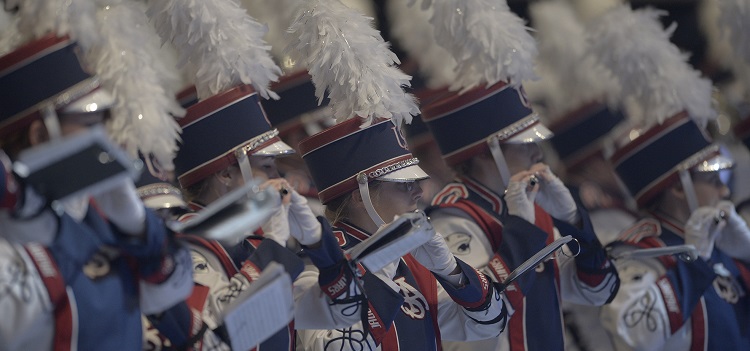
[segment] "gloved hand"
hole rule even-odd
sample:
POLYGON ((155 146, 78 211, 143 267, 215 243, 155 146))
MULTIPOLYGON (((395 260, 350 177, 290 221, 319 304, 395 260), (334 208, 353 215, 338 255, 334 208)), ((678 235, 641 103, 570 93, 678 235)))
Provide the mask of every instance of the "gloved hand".
POLYGON ((141 236, 145 234, 145 207, 138 195, 135 187, 133 181, 127 178, 123 178, 115 186, 108 190, 92 195, 98 207, 105 215, 108 221, 114 225, 124 234, 136 236, 141 236))
POLYGON ((309 246, 318 243, 321 239, 321 233, 322 229, 320 223, 307 204, 307 199, 294 190, 290 186, 289 190, 291 194, 291 202, 289 208, 289 223, 291 236, 295 238, 301 245, 309 246))
POLYGON ((528 171, 522 171, 512 176, 504 195, 509 214, 520 217, 533 224, 535 220, 534 202, 539 186, 538 184, 529 189, 529 181, 533 173, 528 171))
POLYGON ((742 217, 737 213, 734 205, 728 201, 721 201, 717 206, 718 209, 726 214, 726 226, 723 231, 719 234, 716 240, 716 246, 731 257, 745 261, 750 263, 750 229, 742 217))
MULTIPOLYGON (((263 236, 273 240, 283 247, 287 247, 287 242, 290 236, 290 226, 288 216, 291 198, 290 194, 280 194, 282 201, 278 202, 272 210, 273 214, 269 220, 261 226, 263 232, 263 236)), ((260 188, 265 189, 270 186, 280 192, 284 189, 289 189, 288 184, 282 179, 271 179, 261 184, 260 188)))
POLYGON ((548 165, 541 163, 537 163, 529 170, 539 178, 540 184, 539 192, 536 197, 535 202, 554 218, 564 221, 572 225, 576 225, 580 219, 577 206, 569 190, 557 176, 552 173, 548 165))
POLYGON ((694 245, 700 257, 706 259, 710 258, 718 235, 723 229, 726 224, 723 220, 717 223, 716 219, 719 213, 719 209, 712 207, 700 207, 692 213, 685 226, 685 243, 694 245))
POLYGON ((422 265, 432 272, 444 278, 445 278, 456 269, 457 265, 456 259, 449 249, 444 239, 439 233, 435 232, 432 238, 424 244, 411 251, 411 255, 422 265))

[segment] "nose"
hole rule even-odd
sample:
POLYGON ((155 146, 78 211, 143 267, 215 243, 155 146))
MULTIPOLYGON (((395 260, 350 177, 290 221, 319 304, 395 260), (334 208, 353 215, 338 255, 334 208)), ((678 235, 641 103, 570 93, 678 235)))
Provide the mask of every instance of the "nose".
POLYGON ((412 191, 414 200, 416 201, 422 198, 423 194, 423 190, 421 187, 421 181, 415 181, 414 184, 412 191))
POLYGON ((719 189, 720 195, 722 199, 729 199, 731 192, 728 186, 724 184, 722 184, 719 189))
POLYGON ((528 143, 529 151, 529 155, 532 161, 532 165, 543 161, 543 152, 540 145, 537 143, 530 143, 529 145, 528 143))

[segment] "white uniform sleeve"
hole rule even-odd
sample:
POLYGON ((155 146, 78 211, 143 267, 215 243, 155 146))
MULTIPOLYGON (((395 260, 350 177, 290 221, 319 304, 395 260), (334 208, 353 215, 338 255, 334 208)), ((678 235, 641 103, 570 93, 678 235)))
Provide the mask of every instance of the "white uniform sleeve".
POLYGON ((502 320, 494 322, 489 322, 503 312, 504 302, 500 293, 494 291, 490 307, 484 311, 469 311, 454 301, 443 287, 437 283, 438 295, 438 323, 442 339, 449 341, 471 341, 487 339, 498 336, 505 326, 507 317, 502 320))
MULTIPOLYGON (((318 273, 316 268, 312 265, 307 265, 302 273, 297 278, 294 282, 295 320, 295 329, 329 329, 350 327, 360 320, 360 313, 356 302, 341 304, 333 304, 330 298, 322 291, 318 282, 318 273)), ((350 290, 354 289, 354 281, 351 282, 350 290)))
MULTIPOLYGON (((560 274, 561 294, 563 300, 583 305, 600 306, 606 304, 612 294, 612 290, 616 288, 618 276, 615 272, 609 273, 597 284, 592 284, 582 280, 575 263, 574 257, 576 244, 574 243, 563 247, 563 252, 559 251, 555 254, 560 274)), ((554 233, 555 239, 560 237, 559 231, 555 228, 554 233)))
POLYGON ((0 320, 0 348, 7 350, 47 350, 52 349, 54 332, 54 323, 53 308, 50 302, 47 290, 32 261, 20 247, 9 244, 6 240, 0 238, 0 310, 4 315, 0 320))
POLYGON ((182 248, 172 255, 175 263, 174 269, 168 279, 160 283, 156 284, 144 281, 140 281, 140 304, 142 313, 147 315, 161 312, 187 299, 190 295, 194 286, 193 281, 193 265, 190 254, 188 249, 182 248))
POLYGON ((616 264, 620 277, 621 285, 618 293, 612 302, 602 308, 602 323, 615 340, 615 344, 636 350, 685 350, 690 348, 689 323, 683 323, 682 314, 691 314, 680 309, 688 294, 693 294, 698 290, 705 289, 705 285, 710 284, 712 272, 700 268, 703 262, 696 262, 686 267, 693 271, 687 274, 696 276, 694 290, 690 292, 680 292, 674 284, 672 276, 680 273, 673 269, 667 270, 657 259, 633 260, 620 259, 616 264))
MULTIPOLYGON (((360 317, 359 311, 352 306, 341 311, 346 314, 354 314, 355 324, 349 324, 345 327, 336 329, 305 329, 299 326, 298 320, 294 320, 298 330, 298 349, 316 351, 330 350, 343 351, 381 350, 381 346, 377 345, 371 334, 366 337, 360 317)), ((397 295, 398 287, 392 280, 395 269, 400 261, 397 261, 378 272, 374 273, 385 285, 380 287, 385 289, 389 289, 397 295)), ((311 315, 302 318, 315 318, 316 312, 320 311, 318 306, 318 311, 314 310, 304 310, 311 315)), ((301 304, 304 300, 298 301, 296 291, 295 293, 295 302, 301 304)), ((316 275, 315 286, 317 286, 317 277, 316 275)), ((320 295, 325 295, 321 291, 320 295)))

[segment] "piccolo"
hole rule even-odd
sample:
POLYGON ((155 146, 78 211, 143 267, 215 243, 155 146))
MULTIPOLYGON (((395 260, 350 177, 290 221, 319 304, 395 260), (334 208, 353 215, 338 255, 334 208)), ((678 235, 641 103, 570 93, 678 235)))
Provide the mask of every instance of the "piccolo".
POLYGON ((529 186, 532 188, 539 183, 539 180, 537 176, 535 175, 531 175, 529 178, 529 186))
POLYGON ((721 210, 714 218, 715 225, 727 219, 727 215, 725 211, 721 210))

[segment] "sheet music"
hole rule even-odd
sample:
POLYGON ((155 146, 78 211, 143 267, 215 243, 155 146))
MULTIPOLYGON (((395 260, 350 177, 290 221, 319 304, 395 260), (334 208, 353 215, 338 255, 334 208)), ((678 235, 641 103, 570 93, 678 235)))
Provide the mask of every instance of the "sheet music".
POLYGON ((247 290, 224 311, 224 325, 230 338, 231 345, 233 350, 250 350, 282 329, 286 327, 293 318, 294 304, 292 294, 292 281, 288 274, 283 270, 282 266, 276 263, 271 263, 262 273, 258 280, 252 282, 247 290))

